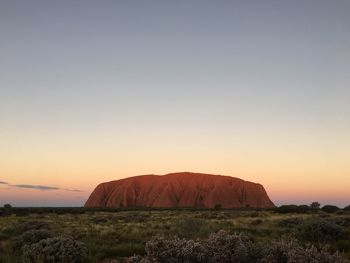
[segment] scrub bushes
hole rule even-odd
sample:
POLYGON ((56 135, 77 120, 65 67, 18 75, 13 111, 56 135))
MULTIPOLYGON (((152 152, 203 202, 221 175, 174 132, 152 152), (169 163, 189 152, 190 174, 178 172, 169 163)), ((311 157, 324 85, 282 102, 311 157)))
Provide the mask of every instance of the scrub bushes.
POLYGON ((342 259, 337 253, 332 255, 323 250, 319 250, 314 247, 306 248, 303 247, 293 239, 289 240, 283 240, 264 245, 252 242, 246 235, 240 234, 229 234, 222 230, 217 233, 211 234, 207 239, 202 241, 196 240, 189 240, 176 238, 172 239, 166 239, 158 237, 154 238, 146 243, 146 257, 134 256, 129 258, 127 262, 134 263, 138 262, 143 263, 149 263, 164 262, 175 263, 179 262, 188 263, 213 263, 217 262, 226 263, 310 263, 318 262, 327 263, 341 263, 342 259))
POLYGON ((30 245, 24 246, 23 251, 23 259, 24 263, 35 263, 39 262, 52 263, 82 263, 87 261, 88 252, 86 248, 82 243, 77 241, 70 237, 56 237, 42 240, 40 242, 30 245))

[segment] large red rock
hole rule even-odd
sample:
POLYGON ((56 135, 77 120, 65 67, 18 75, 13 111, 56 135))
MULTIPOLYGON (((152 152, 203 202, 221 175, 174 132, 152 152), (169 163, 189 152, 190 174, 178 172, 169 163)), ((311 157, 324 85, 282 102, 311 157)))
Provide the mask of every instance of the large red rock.
POLYGON ((263 186, 260 184, 250 182, 234 177, 196 173, 183 172, 167 174, 162 176, 154 175, 145 175, 132 177, 109 182, 98 185, 85 204, 86 207, 154 207, 165 208, 184 207, 213 208, 217 205, 221 205, 222 208, 241 208, 245 207, 258 208, 269 208, 274 207, 263 186))

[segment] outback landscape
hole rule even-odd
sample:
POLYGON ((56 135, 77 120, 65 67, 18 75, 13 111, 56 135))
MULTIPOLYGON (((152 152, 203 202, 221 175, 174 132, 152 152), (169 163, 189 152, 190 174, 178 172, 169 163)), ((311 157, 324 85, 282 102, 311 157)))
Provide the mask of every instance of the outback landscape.
POLYGON ((350 207, 339 209, 333 206, 325 206, 320 209, 316 203, 311 206, 283 206, 269 210, 233 209, 146 209, 109 209, 75 208, 2 208, 0 220, 0 263, 20 262, 129 262, 258 262, 289 263, 316 262, 323 263, 350 262, 350 207))
POLYGON ((350 206, 343 209, 330 205, 321 206, 317 201, 309 205, 287 205, 276 207, 269 198, 263 186, 234 177, 197 173, 182 172, 163 175, 143 175, 99 184, 90 196, 83 208, 14 208, 8 204, 1 209, 0 226, 0 257, 3 262, 25 262, 30 263, 63 262, 175 262, 190 262, 265 263, 271 262, 282 263, 299 263, 306 262, 315 263, 350 262, 350 206))
POLYGON ((135 0, 131 1, 111 0, 0 0, 0 263, 350 263, 350 4, 350 0, 247 0, 214 1, 210 0, 135 0))

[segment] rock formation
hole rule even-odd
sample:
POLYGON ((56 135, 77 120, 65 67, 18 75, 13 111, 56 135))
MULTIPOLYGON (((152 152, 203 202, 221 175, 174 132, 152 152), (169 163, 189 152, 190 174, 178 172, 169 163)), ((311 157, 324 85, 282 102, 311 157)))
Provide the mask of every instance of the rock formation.
POLYGON ((274 205, 269 198, 263 186, 260 184, 250 182, 234 177, 196 173, 183 172, 167 174, 162 176, 156 175, 146 175, 131 177, 114 181, 103 183, 97 186, 90 196, 84 207, 147 207, 170 208, 183 207, 212 208, 219 206, 223 208, 242 208, 246 207, 257 208, 272 208, 274 205))

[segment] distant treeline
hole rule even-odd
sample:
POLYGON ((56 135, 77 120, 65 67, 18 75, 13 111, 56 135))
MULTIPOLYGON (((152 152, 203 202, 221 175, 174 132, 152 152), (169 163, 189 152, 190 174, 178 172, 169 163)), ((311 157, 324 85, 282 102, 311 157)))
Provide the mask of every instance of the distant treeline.
POLYGON ((336 206, 332 205, 326 205, 322 207, 313 205, 284 205, 274 208, 265 209, 243 208, 238 208, 228 209, 220 208, 216 207, 212 209, 192 208, 152 208, 142 207, 116 208, 98 207, 94 208, 78 207, 13 207, 9 205, 4 205, 6 206, 0 208, 0 216, 16 215, 17 216, 25 216, 31 214, 79 214, 101 212, 110 212, 133 211, 219 211, 217 210, 226 211, 272 211, 278 213, 313 213, 321 211, 329 213, 342 212, 350 212, 350 205, 342 209, 336 206))
POLYGON ((332 213, 344 211, 345 213, 346 211, 350 212, 350 205, 342 209, 336 206, 332 205, 326 205, 322 207, 316 207, 305 205, 281 205, 283 206, 276 207, 273 211, 280 213, 309 213, 322 211, 328 213, 332 213))
POLYGON ((210 209, 206 208, 195 208, 191 207, 185 208, 160 208, 138 207, 121 207, 117 208, 101 207, 43 207, 13 207, 8 205, 5 207, 0 207, 0 216, 8 215, 13 214, 19 216, 25 216, 31 214, 79 214, 101 212, 111 212, 134 211, 210 211, 225 210, 230 211, 234 210, 241 211, 272 211, 275 209, 264 209, 242 208, 225 209, 223 208, 214 208, 210 209))

